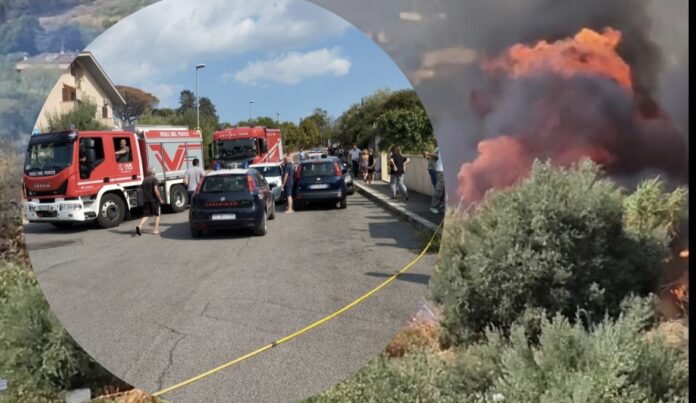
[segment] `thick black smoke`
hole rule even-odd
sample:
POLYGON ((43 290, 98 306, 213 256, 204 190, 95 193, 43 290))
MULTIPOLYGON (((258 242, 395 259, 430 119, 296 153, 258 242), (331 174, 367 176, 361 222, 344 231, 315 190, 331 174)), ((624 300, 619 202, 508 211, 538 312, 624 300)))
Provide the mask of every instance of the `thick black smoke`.
MULTIPOLYGON (((634 84, 641 95, 642 107, 649 111, 654 98, 662 106, 685 139, 688 131, 688 0, 583 0, 579 1, 551 0, 411 0, 351 0, 310 0, 337 13, 369 34, 382 33, 387 40, 379 43, 407 75, 420 69, 423 56, 430 52, 453 47, 472 49, 482 56, 494 56, 516 43, 533 44, 540 40, 552 41, 573 36, 584 27, 599 31, 607 25, 622 32, 622 40, 618 50, 623 59, 631 65, 634 84), (416 11, 423 17, 420 21, 403 21, 398 17, 402 11, 416 11)), ((436 66, 434 77, 413 83, 430 116, 443 152, 448 200, 456 204, 457 175, 460 165, 477 157, 476 146, 486 133, 479 116, 472 112, 469 102, 471 91, 479 87, 484 77, 474 64, 436 66)))

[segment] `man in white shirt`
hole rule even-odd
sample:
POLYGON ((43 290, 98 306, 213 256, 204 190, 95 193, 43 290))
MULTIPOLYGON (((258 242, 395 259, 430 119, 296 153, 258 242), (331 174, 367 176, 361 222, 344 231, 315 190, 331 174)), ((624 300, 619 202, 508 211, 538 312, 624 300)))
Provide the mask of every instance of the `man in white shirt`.
POLYGON ((185 171, 184 178, 184 184, 187 188, 188 199, 189 205, 192 197, 201 179, 204 177, 205 173, 202 168, 199 167, 199 160, 195 157, 192 162, 193 166, 189 168, 185 171))
POLYGON ((353 148, 349 151, 350 158, 352 163, 353 177, 358 177, 359 169, 359 159, 361 154, 361 150, 357 148, 356 144, 353 144, 353 148))

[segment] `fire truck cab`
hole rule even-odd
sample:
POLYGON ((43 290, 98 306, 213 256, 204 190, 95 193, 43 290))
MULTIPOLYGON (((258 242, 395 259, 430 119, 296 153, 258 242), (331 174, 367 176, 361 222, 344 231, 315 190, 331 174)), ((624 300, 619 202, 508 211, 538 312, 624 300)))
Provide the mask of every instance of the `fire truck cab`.
POLYGON ((200 133, 188 130, 165 128, 161 130, 150 130, 137 133, 133 131, 78 131, 74 130, 33 135, 30 139, 25 160, 23 184, 24 194, 23 213, 28 222, 47 222, 59 227, 71 225, 77 222, 95 221, 103 228, 118 226, 135 209, 143 206, 142 182, 149 167, 154 167, 164 201, 164 207, 174 212, 183 211, 187 205, 187 192, 183 185, 184 172, 194 158, 202 159, 202 137, 200 133))
POLYGON ((252 164, 275 162, 280 162, 283 156, 281 133, 280 129, 271 129, 259 126, 224 129, 216 131, 213 136, 213 141, 209 146, 208 152, 210 159, 217 163, 219 168, 246 168, 252 164))

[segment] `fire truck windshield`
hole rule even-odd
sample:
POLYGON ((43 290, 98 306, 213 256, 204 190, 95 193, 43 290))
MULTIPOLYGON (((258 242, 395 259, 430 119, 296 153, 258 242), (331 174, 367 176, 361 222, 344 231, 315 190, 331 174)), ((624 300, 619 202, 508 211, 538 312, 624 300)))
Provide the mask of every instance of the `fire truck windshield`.
POLYGON ((34 176, 39 176, 52 175, 72 164, 74 143, 71 141, 60 141, 56 142, 50 142, 30 143, 26 154, 24 170, 27 175, 34 176))
POLYGON ((219 159, 226 160, 234 160, 255 157, 257 154, 255 138, 248 138, 246 139, 226 140, 217 142, 217 148, 219 156, 219 159))

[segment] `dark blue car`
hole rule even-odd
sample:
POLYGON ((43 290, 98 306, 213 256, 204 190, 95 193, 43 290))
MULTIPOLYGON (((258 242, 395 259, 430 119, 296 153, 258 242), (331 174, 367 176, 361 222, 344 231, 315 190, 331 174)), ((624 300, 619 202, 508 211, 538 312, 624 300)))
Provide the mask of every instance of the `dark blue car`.
POLYGON ((342 169, 336 159, 324 159, 307 160, 300 163, 297 167, 294 192, 294 203, 296 207, 303 207, 308 204, 319 202, 327 202, 335 203, 339 208, 344 209, 347 207, 347 190, 345 180, 343 176, 342 169))
POLYGON ((204 177, 192 198, 189 219, 192 237, 199 237, 211 229, 252 229, 258 235, 265 235, 267 231, 267 220, 275 218, 275 205, 271 188, 262 175, 254 169, 232 169, 213 171, 204 177))

